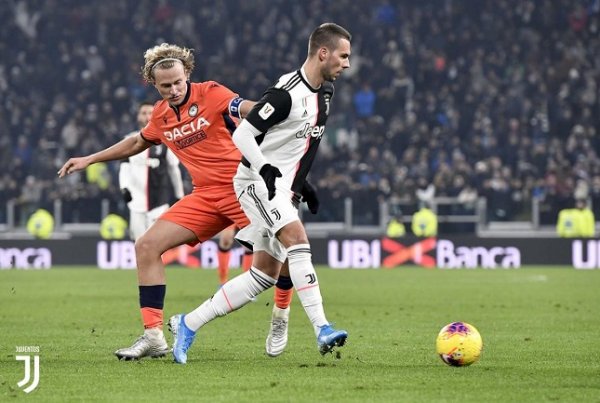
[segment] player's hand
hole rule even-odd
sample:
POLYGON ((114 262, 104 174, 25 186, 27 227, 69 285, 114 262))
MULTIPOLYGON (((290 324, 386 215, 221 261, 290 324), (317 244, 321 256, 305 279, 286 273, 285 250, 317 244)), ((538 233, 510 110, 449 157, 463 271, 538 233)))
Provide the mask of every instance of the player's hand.
POLYGON ((82 170, 86 168, 90 165, 86 157, 75 157, 77 158, 72 158, 68 160, 58 172, 58 176, 61 178, 69 174, 82 170))
POLYGON ((301 191, 302 199, 303 202, 306 202, 309 210, 313 214, 317 214, 319 206, 319 202, 316 191, 315 187, 307 181, 305 181, 303 187, 301 191))
POLYGON ((262 177, 265 182, 268 192, 268 199, 271 200, 274 198, 276 192, 275 181, 277 177, 283 177, 279 169, 269 164, 266 164, 260 169, 259 173, 262 177))
POLYGON ((122 199, 127 203, 131 201, 132 200, 132 196, 130 191, 126 188, 122 189, 121 188, 122 199))

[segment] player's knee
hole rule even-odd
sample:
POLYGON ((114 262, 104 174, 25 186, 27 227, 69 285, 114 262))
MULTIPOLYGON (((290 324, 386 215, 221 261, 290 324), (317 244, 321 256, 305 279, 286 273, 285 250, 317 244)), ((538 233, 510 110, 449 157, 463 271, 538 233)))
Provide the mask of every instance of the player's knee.
POLYGON ((280 272, 280 276, 288 277, 290 276, 289 269, 289 263, 287 259, 286 260, 282 266, 280 272))
POLYGON ((135 241, 135 249, 136 257, 138 261, 153 254, 162 254, 158 249, 158 245, 150 238, 143 235, 135 241))
POLYGON ((225 251, 227 251, 231 249, 233 245, 233 239, 225 238, 221 237, 219 240, 219 244, 218 245, 220 250, 225 251))
POLYGON ((231 227, 228 227, 219 234, 218 240, 218 244, 220 249, 225 251, 231 249, 233 245, 235 234, 235 228, 231 227))
POLYGON ((278 278, 282 263, 277 260, 264 251, 257 251, 253 256, 253 262, 252 266, 269 276, 273 278, 278 278))
POLYGON ((307 235, 303 226, 300 221, 295 221, 288 224, 281 228, 277 234, 279 241, 283 244, 285 248, 300 244, 305 244, 309 243, 307 235))

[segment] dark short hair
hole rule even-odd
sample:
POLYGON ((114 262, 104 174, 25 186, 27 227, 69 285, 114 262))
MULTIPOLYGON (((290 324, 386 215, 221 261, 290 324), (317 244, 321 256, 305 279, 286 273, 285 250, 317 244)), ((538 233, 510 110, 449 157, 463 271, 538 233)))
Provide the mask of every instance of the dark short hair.
POLYGON ((154 106, 155 103, 156 102, 149 99, 145 99, 140 102, 138 107, 141 108, 143 106, 147 105, 154 106))
POLYGON ((343 38, 350 41, 352 37, 350 33, 344 28, 334 23, 323 23, 311 33, 309 40, 309 55, 314 55, 321 47, 325 47, 331 50, 336 49, 339 39, 343 38))

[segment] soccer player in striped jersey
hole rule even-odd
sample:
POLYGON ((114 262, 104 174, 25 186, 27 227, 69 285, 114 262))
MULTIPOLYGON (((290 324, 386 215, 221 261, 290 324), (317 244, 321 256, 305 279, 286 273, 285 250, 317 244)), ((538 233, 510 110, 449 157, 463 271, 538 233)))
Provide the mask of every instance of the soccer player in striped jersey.
MULTIPOLYGON (((130 211, 129 227, 132 240, 137 240, 169 207, 171 188, 176 199, 181 199, 184 195, 182 178, 179 166, 179 161, 173 152, 162 144, 146 150, 121 161, 119 168, 119 184, 123 198, 130 211)), ((136 136, 147 125, 153 110, 153 103, 144 100, 139 106, 137 116, 138 130, 130 133, 124 137, 136 136)))
MULTIPOLYGON (((135 359, 164 356, 170 351, 163 333, 163 309, 166 291, 165 268, 160 256, 166 251, 182 244, 193 245, 211 238, 234 223, 239 229, 248 225, 249 220, 241 209, 232 185, 232 180, 242 156, 232 141, 232 134, 236 126, 233 119, 244 118, 255 103, 241 98, 229 89, 214 81, 196 83, 189 80, 194 67, 193 50, 165 43, 147 50, 144 55, 145 62, 142 71, 143 78, 155 87, 163 99, 156 103, 149 122, 137 135, 129 137, 99 152, 83 157, 70 158, 57 173, 61 177, 84 169, 91 164, 103 161, 121 160, 142 152, 154 145, 164 144, 174 153, 190 174, 194 188, 192 192, 173 205, 136 241, 135 248, 136 252, 140 307, 145 333, 136 340, 132 346, 116 350, 115 355, 120 359, 135 359)), ((248 286, 262 290, 275 284, 275 279, 253 267, 243 275, 249 277, 248 286)))
MULTIPOLYGON (((268 90, 234 132, 233 140, 244 156, 234 179, 234 186, 242 207, 252 224, 240 230, 236 239, 253 246, 255 267, 274 269, 275 278, 285 261, 289 269, 289 277, 313 326, 319 351, 323 355, 346 342, 347 331, 333 329, 325 315, 318 280, 311 259, 311 251, 307 235, 298 215, 298 203, 305 200, 311 210, 316 211, 318 204, 315 190, 306 180, 322 137, 329 112, 329 104, 334 92, 333 82, 349 65, 351 34, 337 24, 325 23, 314 30, 310 37, 307 59, 300 69, 284 75, 268 90)), ((218 316, 222 316, 244 305, 261 290, 242 284, 237 277, 226 283, 214 296, 190 313, 175 315, 168 321, 175 337, 173 353, 176 362, 183 363, 187 362, 187 352, 195 337, 198 329, 218 316)), ((274 356, 281 353, 286 345, 279 342, 271 352, 267 341, 267 353, 274 356)))

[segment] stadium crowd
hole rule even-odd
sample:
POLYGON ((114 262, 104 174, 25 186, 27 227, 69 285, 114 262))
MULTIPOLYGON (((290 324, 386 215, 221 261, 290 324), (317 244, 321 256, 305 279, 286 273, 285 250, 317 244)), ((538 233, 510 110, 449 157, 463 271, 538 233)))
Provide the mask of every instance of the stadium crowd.
POLYGON ((144 85, 140 73, 144 49, 165 41, 195 48, 197 64, 194 80, 218 80, 248 99, 257 99, 276 77, 303 62, 309 29, 325 21, 334 21, 350 29, 353 35, 352 68, 338 81, 325 138, 311 174, 322 200, 318 221, 341 221, 343 200, 349 196, 360 209, 356 224, 377 224, 379 202, 386 199, 395 205, 414 206, 429 196, 457 196, 468 206, 479 196, 487 197, 489 220, 527 219, 534 197, 542 203, 542 223, 555 224, 559 209, 571 206, 574 198, 590 198, 596 217, 600 217, 600 0, 492 0, 470 1, 434 0, 426 2, 377 0, 295 1, 289 0, 221 1, 197 0, 81 1, 73 0, 12 0, 0 8, 0 205, 0 222, 5 222, 5 202, 15 199, 22 220, 37 207, 52 208, 53 200, 62 199, 64 222, 99 222, 99 209, 91 209, 102 197, 111 200, 111 210, 125 211, 118 189, 116 164, 92 175, 75 175, 59 180, 55 171, 70 156, 87 154, 113 143, 135 127, 135 110, 141 100, 156 98, 155 90, 144 85))

